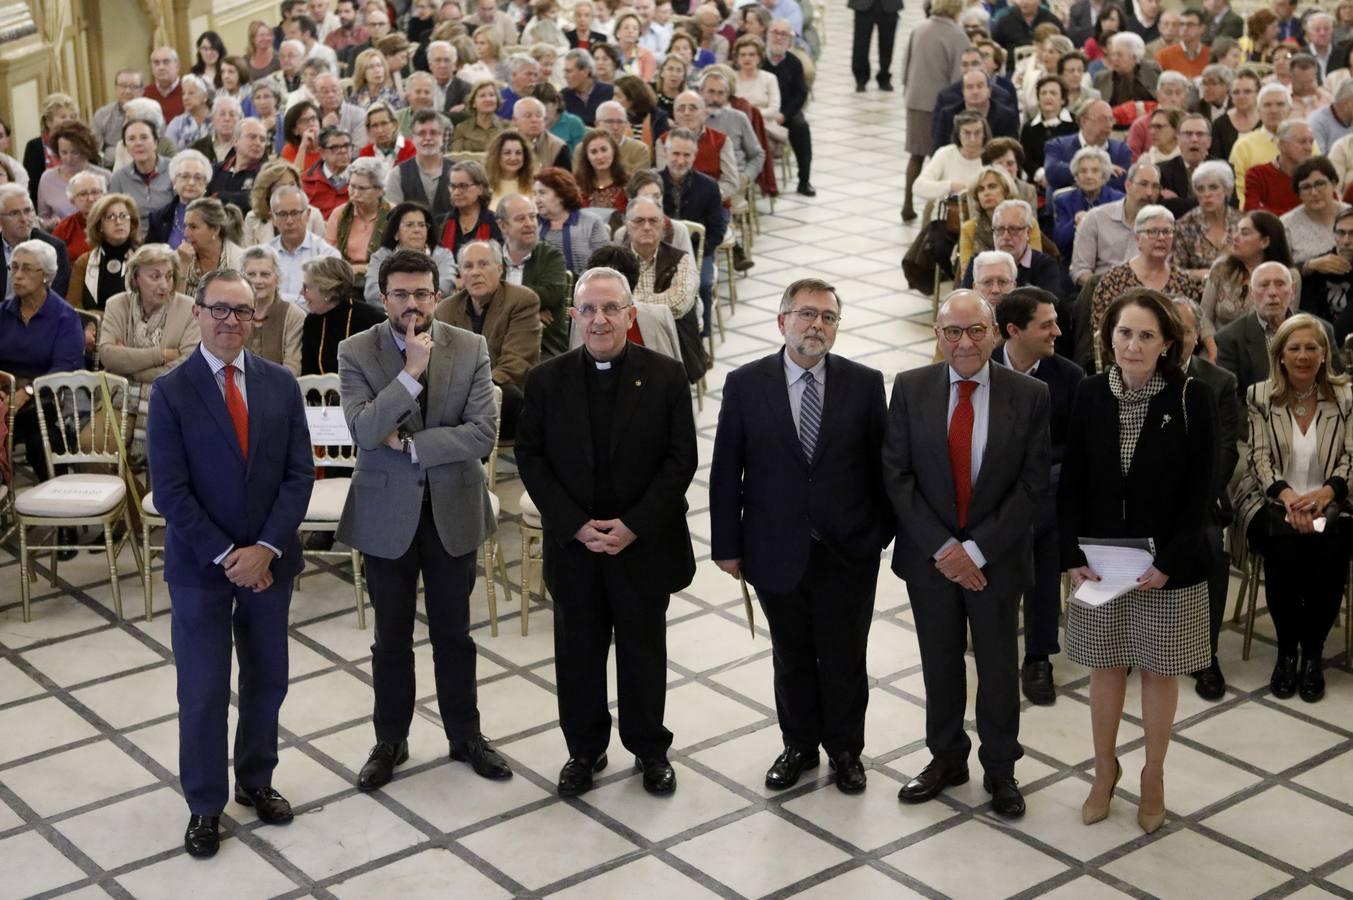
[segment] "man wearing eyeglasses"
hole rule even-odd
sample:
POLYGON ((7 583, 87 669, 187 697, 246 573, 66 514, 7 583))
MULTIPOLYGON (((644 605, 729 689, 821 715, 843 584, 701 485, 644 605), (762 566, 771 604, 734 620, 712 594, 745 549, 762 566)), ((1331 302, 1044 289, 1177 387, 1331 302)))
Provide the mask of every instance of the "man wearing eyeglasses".
POLYGON ((1290 119, 1280 124, 1276 131, 1278 154, 1273 160, 1253 166, 1246 171, 1244 177, 1245 187, 1242 203, 1244 211, 1263 210, 1281 216, 1298 206, 1306 193, 1315 190, 1317 186, 1322 190, 1335 188, 1336 179, 1331 179, 1322 172, 1303 172, 1303 178, 1297 180, 1294 176, 1303 163, 1312 158, 1314 151, 1314 136, 1309 124, 1300 119, 1290 119))
POLYGON ((542 363, 529 374, 515 449, 522 480, 539 514, 543 530, 544 578, 553 599, 556 656, 555 665, 560 721, 570 755, 557 781, 560 796, 576 796, 592 788, 594 774, 606 768, 612 720, 608 710, 606 660, 614 636, 619 697, 619 729, 622 745, 633 754, 646 791, 660 796, 674 792, 677 778, 667 756, 673 735, 664 725, 666 678, 665 614, 671 594, 690 585, 696 569, 686 517, 686 494, 698 464, 689 386, 682 363, 626 339, 637 318, 629 284, 618 270, 598 266, 585 272, 578 281, 570 314, 583 346, 542 363))
POLYGON ((992 213, 992 229, 996 250, 977 254, 962 277, 961 287, 974 288, 994 306, 1005 293, 1017 286, 1035 286, 1051 292, 1060 298, 1072 292, 1061 266, 1047 254, 1032 249, 1029 242, 1034 216, 1032 208, 1022 200, 1007 200, 1001 202, 992 213), (1014 277, 1010 276, 1008 263, 1013 263, 1014 277), (997 261, 997 253, 1006 255, 1006 260, 997 261))
POLYGON ((245 215, 251 210, 250 196, 254 182, 267 154, 267 129, 258 118, 243 118, 236 126, 234 145, 225 158, 216 165, 207 189, 209 195, 235 206, 245 215))
POLYGON ((115 76, 116 99, 95 111, 92 122, 92 128, 100 143, 100 151, 111 160, 115 149, 122 137, 122 128, 126 118, 125 111, 126 103, 143 95, 144 87, 144 78, 142 72, 133 68, 125 68, 117 72, 115 76))
POLYGON ((354 147, 352 138, 347 132, 335 126, 328 126, 321 131, 318 138, 322 158, 302 175, 302 187, 312 206, 318 209, 327 221, 333 210, 349 200, 347 169, 353 157, 354 147))
POLYGON ((541 325, 540 358, 545 360, 568 350, 568 319, 565 311, 568 287, 568 273, 562 251, 550 244, 540 240, 539 223, 536 204, 531 197, 518 194, 508 194, 499 200, 496 210, 498 226, 504 238, 503 255, 504 272, 503 279, 508 286, 521 286, 534 292, 539 300, 539 318, 541 325))
POLYGON ((147 429, 153 503, 166 522, 164 577, 173 600, 172 635, 179 698, 180 778, 190 813, 184 847, 192 857, 213 857, 219 846, 218 821, 229 798, 227 756, 233 756, 236 802, 253 808, 265 824, 285 824, 293 820, 290 805, 271 785, 277 761, 278 713, 288 687, 288 613, 292 582, 304 566, 297 530, 307 510, 314 479, 311 444, 302 397, 291 372, 245 350, 254 324, 254 292, 239 271, 220 270, 207 274, 198 288, 193 315, 202 335, 199 350, 159 379, 151 399, 147 429), (228 747, 232 632, 239 661, 239 714, 233 750, 228 747))
POLYGON ((0 261, 0 277, 4 278, 5 300, 15 296, 9 267, 14 249, 21 243, 30 239, 43 241, 54 248, 57 259, 57 269, 49 287, 59 295, 66 296, 70 278, 71 263, 65 244, 37 226, 36 212, 27 190, 16 184, 0 185, 0 247, 3 251, 0 261))
POLYGON ((457 257, 458 270, 463 288, 440 302, 434 314, 438 321, 482 335, 488 343, 493 382, 503 390, 500 432, 501 440, 514 440, 523 398, 523 389, 528 373, 540 360, 541 334, 541 302, 533 290, 503 281, 504 262, 500 245, 491 241, 473 241, 462 246, 457 257))
POLYGON ((424 252, 397 249, 379 268, 379 286, 388 321, 344 340, 338 347, 338 359, 344 414, 358 451, 356 469, 335 538, 365 554, 367 583, 376 617, 373 659, 375 745, 359 774, 357 787, 373 792, 390 781, 396 766, 409 760, 408 738, 416 693, 413 642, 418 579, 421 573, 434 660, 438 708, 453 760, 468 762, 479 776, 494 780, 511 778, 511 770, 481 734, 475 681, 476 649, 469 632, 469 606, 478 549, 496 527, 482 460, 493 451, 496 415, 488 349, 483 337, 434 321, 433 312, 439 299, 437 264, 424 252))
POLYGON ((865 655, 879 569, 879 554, 892 537, 893 518, 884 493, 880 458, 886 415, 882 373, 831 353, 843 312, 835 287, 812 277, 790 284, 781 298, 777 323, 785 342, 782 350, 740 367, 726 378, 709 480, 712 556, 721 571, 752 584, 759 597, 773 641, 775 700, 784 749, 766 772, 765 785, 778 791, 794 786, 804 770, 820 765, 819 746, 825 750, 839 790, 850 795, 864 791, 867 777, 861 760, 869 689, 865 655))
POLYGON ((292 303, 302 303, 301 292, 304 282, 303 264, 311 259, 341 255, 321 237, 308 230, 307 224, 310 211, 308 197, 295 185, 285 185, 275 190, 270 199, 270 212, 278 234, 268 245, 277 252, 281 265, 278 295, 292 303))
POLYGON ((979 686, 976 713, 984 787, 998 816, 1015 820, 1026 808, 1014 776, 1014 764, 1023 755, 1019 742, 1018 603, 1033 578, 1032 525, 1048 496, 1050 464, 1050 401, 1046 385, 990 361, 997 337, 993 307, 971 290, 950 293, 939 311, 935 331, 944 362, 898 374, 894 387, 882 457, 886 490, 896 513, 897 532, 891 568, 906 583, 919 641, 926 695, 926 740, 932 761, 900 790, 898 799, 907 804, 932 800, 948 787, 967 783, 971 742, 965 731, 967 632, 971 632, 979 686))

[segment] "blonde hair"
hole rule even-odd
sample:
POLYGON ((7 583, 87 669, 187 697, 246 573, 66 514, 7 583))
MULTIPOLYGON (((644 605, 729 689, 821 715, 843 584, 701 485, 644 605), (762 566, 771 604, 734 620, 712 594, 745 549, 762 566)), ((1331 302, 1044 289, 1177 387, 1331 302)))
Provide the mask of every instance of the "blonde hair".
POLYGON ((318 290, 325 299, 339 301, 347 298, 354 284, 354 274, 350 265, 340 257, 325 257, 307 260, 302 266, 305 280, 318 290))
MULTIPOLYGON (((384 63, 384 55, 379 49, 372 47, 358 54, 354 61, 352 72, 352 93, 357 94, 367 87, 366 70, 372 60, 378 58, 384 63)), ((390 74, 387 67, 387 85, 391 83, 390 74)))
POLYGON ((171 275, 173 284, 178 285, 180 281, 181 269, 181 256, 166 244, 160 243, 152 243, 141 246, 134 251, 126 262, 125 269, 125 285, 128 292, 139 298, 137 280, 141 270, 149 266, 164 262, 171 263, 171 275))
POLYGON ((958 18, 964 7, 964 0, 934 0, 931 7, 931 15, 954 19, 958 18))
POLYGON ((290 174, 299 188, 301 181, 300 171, 294 165, 284 160, 278 159, 264 165, 257 175, 250 193, 250 208, 261 224, 270 221, 270 199, 275 187, 286 175, 290 174))
POLYGON ((471 35, 472 39, 482 37, 486 39, 492 51, 492 58, 496 62, 501 58, 502 52, 502 43, 495 26, 491 25, 484 25, 474 30, 471 35))
POLYGON ((1311 330, 1321 348, 1323 357, 1322 364, 1317 372, 1315 383, 1318 396, 1322 399, 1333 399, 1333 386, 1349 384, 1349 376, 1335 373, 1332 367, 1332 350, 1328 335, 1320 320, 1309 314, 1292 315, 1281 324, 1269 346, 1270 384, 1269 399, 1272 406, 1286 406, 1295 396, 1282 363, 1284 348, 1295 332, 1302 330, 1311 330))

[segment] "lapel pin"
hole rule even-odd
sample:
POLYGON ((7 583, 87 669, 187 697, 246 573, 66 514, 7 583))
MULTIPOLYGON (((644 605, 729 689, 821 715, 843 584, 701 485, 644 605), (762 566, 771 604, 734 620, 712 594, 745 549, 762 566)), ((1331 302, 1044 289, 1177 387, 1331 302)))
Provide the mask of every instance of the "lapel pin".
POLYGON ((1167 413, 1162 416, 1162 428, 1166 426, 1171 420, 1171 416, 1167 413))
POLYGON ((638 379, 636 379, 634 383, 635 387, 639 387, 642 385, 642 381, 638 379))

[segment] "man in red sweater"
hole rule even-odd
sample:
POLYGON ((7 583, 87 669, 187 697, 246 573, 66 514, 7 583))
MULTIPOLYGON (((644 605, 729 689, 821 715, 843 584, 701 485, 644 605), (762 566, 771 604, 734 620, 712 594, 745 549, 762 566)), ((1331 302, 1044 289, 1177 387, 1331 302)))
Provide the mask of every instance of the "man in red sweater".
POLYGON ((1245 174, 1245 194, 1244 207, 1245 211, 1264 210, 1280 216, 1299 205, 1300 199, 1293 183, 1293 176, 1298 166, 1312 157, 1314 144, 1313 132, 1305 120, 1289 119, 1277 128, 1278 156, 1271 162, 1250 167, 1245 174))
POLYGON ((180 61, 177 51, 172 47, 164 46, 153 51, 150 60, 152 72, 152 83, 144 89, 143 96, 157 101, 161 107, 166 123, 172 121, 174 117, 184 112, 180 74, 180 61))

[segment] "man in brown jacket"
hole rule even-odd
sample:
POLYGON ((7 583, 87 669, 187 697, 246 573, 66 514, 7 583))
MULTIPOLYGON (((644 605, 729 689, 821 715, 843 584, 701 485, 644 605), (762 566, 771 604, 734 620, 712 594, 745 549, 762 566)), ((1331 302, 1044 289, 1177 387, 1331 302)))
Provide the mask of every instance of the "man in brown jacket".
POLYGON ((540 300, 531 289, 503 283, 503 260, 501 248, 494 242, 476 241, 463 245, 457 260, 463 288, 439 303, 434 314, 436 320, 482 335, 488 344, 492 379, 503 391, 500 432, 501 440, 510 440, 515 436, 516 424, 523 400, 523 390, 528 372, 539 362, 541 334, 540 300))

